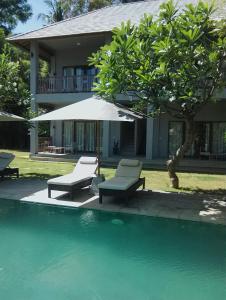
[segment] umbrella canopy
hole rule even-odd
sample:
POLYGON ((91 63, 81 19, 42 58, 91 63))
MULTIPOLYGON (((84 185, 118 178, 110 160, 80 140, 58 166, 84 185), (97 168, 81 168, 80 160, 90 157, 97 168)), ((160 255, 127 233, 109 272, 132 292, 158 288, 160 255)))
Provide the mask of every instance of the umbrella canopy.
POLYGON ((123 121, 132 122, 137 119, 143 118, 140 115, 136 114, 122 106, 111 103, 103 100, 98 97, 94 96, 92 97, 81 101, 64 107, 42 115, 38 117, 31 119, 31 121, 42 121, 65 120, 81 120, 102 121, 123 121))
POLYGON ((4 122, 13 121, 25 121, 25 119, 16 115, 1 111, 0 112, 0 121, 6 121, 4 122))

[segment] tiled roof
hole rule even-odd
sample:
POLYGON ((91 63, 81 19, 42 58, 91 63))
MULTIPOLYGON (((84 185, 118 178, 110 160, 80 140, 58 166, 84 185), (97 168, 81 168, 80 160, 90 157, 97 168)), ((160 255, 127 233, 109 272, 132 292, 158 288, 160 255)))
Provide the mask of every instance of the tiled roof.
MULTIPOLYGON (((125 21, 130 20, 132 24, 137 24, 142 17, 143 17, 145 13, 150 14, 156 15, 159 10, 159 6, 166 0, 151 0, 147 1, 144 1, 126 4, 115 5, 107 7, 69 19, 46 26, 40 29, 36 30, 26 33, 17 35, 9 38, 8 41, 13 41, 37 39, 75 35, 94 33, 103 32, 110 32, 114 28, 120 26, 121 23, 125 21)), ((178 2, 181 7, 187 4, 192 3, 194 4, 198 2, 198 0, 183 0, 178 2)))

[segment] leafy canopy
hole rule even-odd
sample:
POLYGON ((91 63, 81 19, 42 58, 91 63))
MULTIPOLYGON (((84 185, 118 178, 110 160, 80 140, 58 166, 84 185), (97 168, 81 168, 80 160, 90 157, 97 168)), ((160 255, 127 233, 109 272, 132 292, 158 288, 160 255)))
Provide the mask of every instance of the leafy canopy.
POLYGON ((11 60, 10 50, 5 46, 3 53, 0 54, 0 110, 7 111, 13 113, 17 113, 17 114, 26 116, 27 115, 30 102, 30 94, 26 83, 23 79, 21 75, 23 71, 22 66, 19 61, 15 62, 11 60))
POLYGON ((82 14, 87 12, 90 11, 104 7, 108 5, 112 4, 112 0, 88 0, 90 1, 82 0, 44 0, 44 1, 46 5, 49 9, 47 13, 40 13, 38 17, 39 19, 41 18, 44 22, 45 23, 50 24, 56 22, 82 14))
POLYGON ((40 13, 38 17, 42 19, 45 23, 50 24, 56 22, 79 15, 85 13, 105 7, 113 4, 135 2, 141 0, 118 0, 120 1, 114 0, 44 0, 45 3, 48 8, 49 9, 47 13, 40 13))
POLYGON ((6 34, 10 33, 16 26, 18 21, 25 22, 27 21, 32 14, 31 6, 29 5, 27 0, 1 0, 0 3, 0 27, 4 30, 6 34))
POLYGON ((226 54, 226 31, 223 22, 214 21, 211 17, 214 11, 213 6, 200 1, 197 6, 189 5, 183 10, 179 11, 171 0, 161 5, 158 18, 148 15, 143 18, 138 26, 131 25, 129 21, 113 31, 113 40, 110 44, 106 45, 90 58, 90 63, 97 66, 99 70, 98 77, 99 81, 95 89, 99 94, 107 99, 114 99, 117 93, 131 94, 139 98, 135 105, 141 110, 151 105, 153 113, 164 111, 178 118, 193 118, 203 105, 215 98, 215 90, 221 87, 223 80, 223 64, 226 54))

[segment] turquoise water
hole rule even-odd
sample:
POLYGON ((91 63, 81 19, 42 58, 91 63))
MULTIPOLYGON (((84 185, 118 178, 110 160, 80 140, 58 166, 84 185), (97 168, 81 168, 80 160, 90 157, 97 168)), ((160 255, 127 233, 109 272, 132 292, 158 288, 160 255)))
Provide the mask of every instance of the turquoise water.
POLYGON ((91 210, 58 208, 49 206, 26 204, 5 200, 0 200, 0 299, 7 300, 114 300, 226 300, 226 227, 208 224, 112 213, 105 213, 91 210))

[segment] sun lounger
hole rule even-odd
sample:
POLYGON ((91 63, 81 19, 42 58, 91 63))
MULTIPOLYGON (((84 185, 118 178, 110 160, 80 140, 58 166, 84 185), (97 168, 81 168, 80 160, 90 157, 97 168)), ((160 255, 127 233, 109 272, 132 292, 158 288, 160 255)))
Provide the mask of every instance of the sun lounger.
POLYGON ((72 173, 62 176, 48 180, 47 185, 48 183, 48 197, 51 198, 51 190, 65 191, 70 193, 72 199, 74 191, 90 185, 91 185, 92 180, 94 176, 95 178, 95 173, 97 169, 97 165, 98 165, 96 157, 81 157, 77 163, 72 173))
POLYGON ((15 157, 16 156, 11 153, 1 152, 0 155, 0 176, 2 180, 5 176, 11 176, 15 175, 18 179, 19 175, 19 169, 17 168, 12 168, 8 167, 10 163, 14 160, 15 157))
POLYGON ((141 185, 145 188, 145 178, 140 178, 142 168, 142 164, 139 160, 123 159, 119 163, 118 167, 116 171, 115 177, 112 178, 103 182, 98 185, 99 189, 99 203, 102 203, 103 196, 117 196, 124 197, 128 200, 129 195, 136 191, 141 185))

